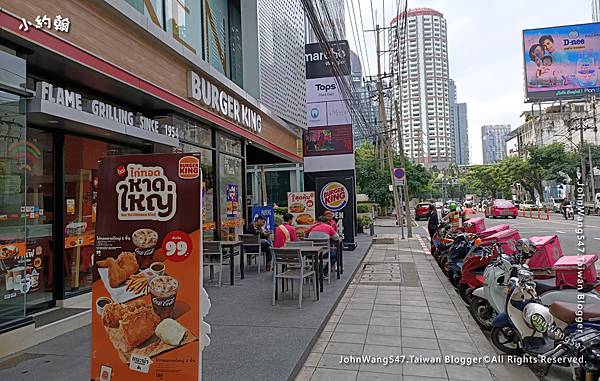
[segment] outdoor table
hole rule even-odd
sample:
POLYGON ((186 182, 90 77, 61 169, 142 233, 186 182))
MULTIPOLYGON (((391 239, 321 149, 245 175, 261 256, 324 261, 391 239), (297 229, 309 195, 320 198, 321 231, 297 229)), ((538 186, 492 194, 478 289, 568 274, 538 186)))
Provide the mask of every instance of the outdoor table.
MULTIPOLYGON (((315 272, 315 279, 319 284, 317 295, 317 300, 321 299, 320 298, 318 293, 323 292, 323 253, 327 251, 328 248, 325 246, 314 246, 310 247, 308 246, 296 247, 292 246, 286 246, 286 248, 295 249, 300 250, 302 256, 309 257, 313 257, 313 268, 315 272), (318 257, 318 260, 315 260, 315 257, 318 257)), ((278 298, 278 286, 276 283, 275 295, 276 301, 278 298)))
POLYGON ((238 253, 240 256, 240 269, 241 279, 244 279, 244 255, 243 250, 242 241, 220 241, 223 250, 228 252, 230 256, 230 284, 234 286, 234 260, 236 249, 237 248, 238 253))

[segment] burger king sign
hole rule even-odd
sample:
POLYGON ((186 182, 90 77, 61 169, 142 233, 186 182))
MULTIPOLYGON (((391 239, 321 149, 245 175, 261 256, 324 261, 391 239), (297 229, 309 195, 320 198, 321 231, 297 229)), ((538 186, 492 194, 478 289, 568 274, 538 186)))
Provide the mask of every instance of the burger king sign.
POLYGON ((323 206, 327 209, 336 212, 341 210, 347 205, 349 198, 349 194, 347 188, 342 184, 338 182, 330 182, 322 188, 320 195, 320 200, 323 206))

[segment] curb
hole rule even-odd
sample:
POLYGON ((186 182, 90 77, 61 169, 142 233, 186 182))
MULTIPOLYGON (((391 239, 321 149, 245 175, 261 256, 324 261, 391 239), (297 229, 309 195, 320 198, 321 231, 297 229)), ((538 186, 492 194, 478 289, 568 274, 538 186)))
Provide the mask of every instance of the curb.
POLYGON ((337 299, 328 313, 327 313, 318 329, 306 348, 300 357, 289 376, 286 380, 290 381, 294 381, 303 367, 315 344, 321 335, 331 316, 339 304, 340 301, 346 293, 348 288, 361 268, 368 253, 372 250, 373 244, 373 240, 371 240, 365 252, 358 265, 349 278, 349 280, 340 293, 337 299))

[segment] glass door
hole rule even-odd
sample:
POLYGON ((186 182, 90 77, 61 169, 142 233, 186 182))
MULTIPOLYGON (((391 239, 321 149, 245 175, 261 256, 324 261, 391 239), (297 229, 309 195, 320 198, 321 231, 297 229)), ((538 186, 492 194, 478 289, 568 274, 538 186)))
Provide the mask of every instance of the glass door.
POLYGON ((64 142, 64 201, 63 205, 64 225, 64 275, 65 297, 90 290, 92 282, 92 259, 95 249, 96 199, 97 201, 99 159, 108 156, 143 153, 140 149, 132 148, 98 140, 66 135, 64 142))

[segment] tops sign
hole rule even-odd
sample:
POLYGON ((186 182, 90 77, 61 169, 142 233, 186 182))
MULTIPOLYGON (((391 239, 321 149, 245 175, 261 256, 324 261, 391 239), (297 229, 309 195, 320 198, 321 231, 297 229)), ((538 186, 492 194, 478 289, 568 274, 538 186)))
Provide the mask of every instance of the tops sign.
POLYGON ((188 71, 188 97, 195 100, 200 101, 207 107, 214 110, 219 114, 256 133, 260 133, 262 128, 262 123, 261 116, 256 112, 246 105, 240 102, 231 95, 224 91, 219 89, 217 86, 193 71, 188 71))

